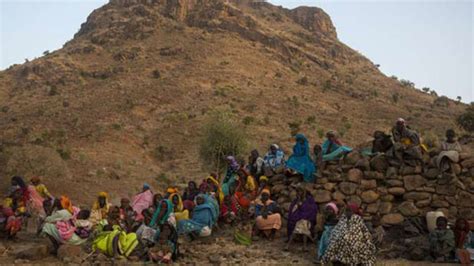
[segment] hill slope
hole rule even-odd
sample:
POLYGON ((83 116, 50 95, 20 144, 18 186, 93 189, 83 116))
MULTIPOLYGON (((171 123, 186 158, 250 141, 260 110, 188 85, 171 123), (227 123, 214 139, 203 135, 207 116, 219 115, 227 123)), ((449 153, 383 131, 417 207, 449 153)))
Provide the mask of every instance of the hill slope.
POLYGON ((206 171, 197 157, 201 126, 213 112, 227 112, 249 125, 241 125, 250 133, 253 145, 263 152, 270 143, 277 142, 289 151, 291 147, 289 123, 300 123, 301 131, 308 135, 312 144, 321 140, 317 133, 331 129, 346 131, 344 139, 353 145, 367 140, 375 129, 387 130, 397 117, 404 117, 418 129, 440 133, 453 125, 453 118, 465 108, 450 101, 434 104, 436 97, 402 85, 397 80, 387 77, 367 58, 340 42, 329 16, 317 7, 300 7, 290 10, 264 3, 246 1, 202 0, 113 0, 92 13, 76 35, 59 50, 25 64, 13 66, 0 73, 0 127, 2 146, 0 161, 3 176, 17 173, 29 176, 36 174, 45 175, 47 183, 55 193, 69 193, 73 198, 90 199, 100 190, 116 191, 115 197, 126 195, 151 177, 160 182, 167 179, 201 179, 206 171))

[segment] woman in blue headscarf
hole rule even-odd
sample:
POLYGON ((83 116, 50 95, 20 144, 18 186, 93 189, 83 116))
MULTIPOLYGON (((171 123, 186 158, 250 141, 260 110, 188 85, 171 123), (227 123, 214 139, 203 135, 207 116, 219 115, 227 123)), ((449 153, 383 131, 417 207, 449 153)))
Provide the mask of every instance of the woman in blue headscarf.
POLYGON ((196 206, 193 210, 192 219, 182 220, 178 221, 178 234, 189 234, 193 238, 200 236, 204 236, 210 234, 213 227, 217 221, 219 214, 219 207, 216 200, 212 196, 204 194, 199 194, 196 198, 196 206))
POLYGON ((330 131, 326 133, 327 140, 323 143, 322 148, 322 159, 324 162, 329 161, 338 160, 344 157, 344 156, 352 151, 352 148, 343 145, 341 141, 339 140, 338 135, 336 131, 330 131))
POLYGON ((226 158, 228 165, 224 179, 222 185, 222 190, 224 194, 224 196, 226 196, 230 194, 230 188, 235 185, 235 184, 237 180, 237 173, 240 168, 240 166, 234 156, 229 156, 226 158))
POLYGON ((296 143, 293 148, 293 154, 289 158, 287 162, 287 167, 290 169, 295 171, 303 176, 305 182, 314 182, 314 172, 316 171, 316 167, 310 156, 310 152, 309 145, 307 138, 302 134, 297 134, 295 137, 296 143))

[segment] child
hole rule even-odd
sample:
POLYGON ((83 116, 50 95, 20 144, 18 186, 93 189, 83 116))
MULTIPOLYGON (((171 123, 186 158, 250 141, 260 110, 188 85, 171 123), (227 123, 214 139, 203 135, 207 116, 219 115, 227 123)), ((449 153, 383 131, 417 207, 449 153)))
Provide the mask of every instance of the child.
POLYGON ((174 233, 172 228, 169 224, 165 223, 161 227, 155 236, 156 242, 155 246, 149 249, 149 253, 148 251, 150 261, 159 263, 163 263, 168 264, 173 262, 173 260, 176 248, 176 243, 172 240, 176 237, 173 237, 174 233))
POLYGON ((50 193, 45 185, 41 183, 41 178, 38 176, 36 176, 31 178, 31 182, 35 189, 38 193, 43 199, 53 199, 53 197, 50 193))
POLYGON ((453 231, 447 228, 448 221, 446 217, 441 216, 437 218, 436 223, 437 228, 429 234, 430 250, 431 255, 436 262, 443 262, 448 260, 453 257, 454 250, 455 246, 455 239, 453 231))

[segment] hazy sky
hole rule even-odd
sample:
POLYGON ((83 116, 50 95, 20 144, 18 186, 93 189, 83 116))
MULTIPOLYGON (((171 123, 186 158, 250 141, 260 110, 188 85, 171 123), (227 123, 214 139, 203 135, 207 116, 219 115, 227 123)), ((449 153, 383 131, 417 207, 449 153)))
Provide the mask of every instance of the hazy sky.
MULTIPOLYGON (((375 63, 381 65, 381 69, 384 73, 413 81, 417 87, 429 87, 444 95, 454 98, 459 95, 467 102, 474 101, 474 65, 473 31, 474 23, 474 5, 472 0, 418 1, 406 1, 306 0, 269 0, 275 4, 291 8, 301 5, 321 7, 330 15, 338 33, 339 39, 366 56, 375 63)), ((0 0, 0 69, 4 69, 12 64, 24 62, 25 58, 32 59, 39 56, 46 50, 54 50, 59 48, 68 40, 72 38, 91 11, 107 2, 107 0, 0 0)))

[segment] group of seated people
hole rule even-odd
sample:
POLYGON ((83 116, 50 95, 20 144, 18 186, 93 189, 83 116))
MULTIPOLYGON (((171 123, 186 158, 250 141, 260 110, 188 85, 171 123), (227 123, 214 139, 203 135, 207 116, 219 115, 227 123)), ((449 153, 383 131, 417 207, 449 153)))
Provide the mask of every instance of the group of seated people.
MULTIPOLYGON (((81 245, 90 245, 93 251, 100 252, 112 257, 118 256, 168 264, 179 257, 178 237, 185 237, 190 240, 211 235, 218 225, 251 223, 252 229, 249 236, 238 232, 238 240, 247 244, 257 237, 272 240, 279 235, 283 218, 287 218, 287 250, 295 239, 302 239, 306 251, 308 240, 318 243, 317 258, 323 262, 339 262, 347 264, 374 263, 377 245, 381 243, 385 231, 375 218, 368 226, 363 222, 361 209, 354 203, 331 202, 320 211, 313 197, 307 190, 305 183, 315 181, 315 172, 327 162, 339 160, 353 150, 343 145, 334 131, 329 131, 325 142, 313 149, 315 160, 311 158, 308 140, 301 134, 296 135, 292 155, 286 160, 283 150, 275 143, 262 158, 256 149, 251 152, 247 163, 232 156, 226 157, 227 169, 222 177, 212 173, 199 184, 191 180, 181 194, 177 187, 169 187, 162 193, 154 192, 148 184, 144 184, 142 190, 131 199, 123 198, 117 206, 111 204, 109 195, 105 192, 100 192, 91 208, 78 208, 67 196, 53 197, 39 177, 33 177, 29 186, 20 176, 13 176, 6 200, 0 205, 0 232, 8 238, 14 238, 28 220, 38 221, 37 233, 50 239, 56 251, 62 244, 81 245), (297 188, 297 195, 290 205, 287 215, 283 215, 276 198, 271 196, 272 182, 293 175, 301 176, 303 180, 297 188)), ((404 154, 416 155, 421 147, 419 137, 405 126, 405 122, 399 119, 393 135, 395 142, 390 145, 378 138, 374 140, 374 152, 383 152, 376 149, 383 146, 386 152, 402 152, 401 159, 406 158, 404 154)), ((448 131, 447 139, 435 160, 448 171, 458 155, 451 151, 460 151, 453 131, 448 131)), ((438 258, 444 248, 433 247, 433 255, 438 258)), ((438 232, 429 239, 450 238, 438 232)), ((469 243, 470 236, 458 237, 469 243)))

